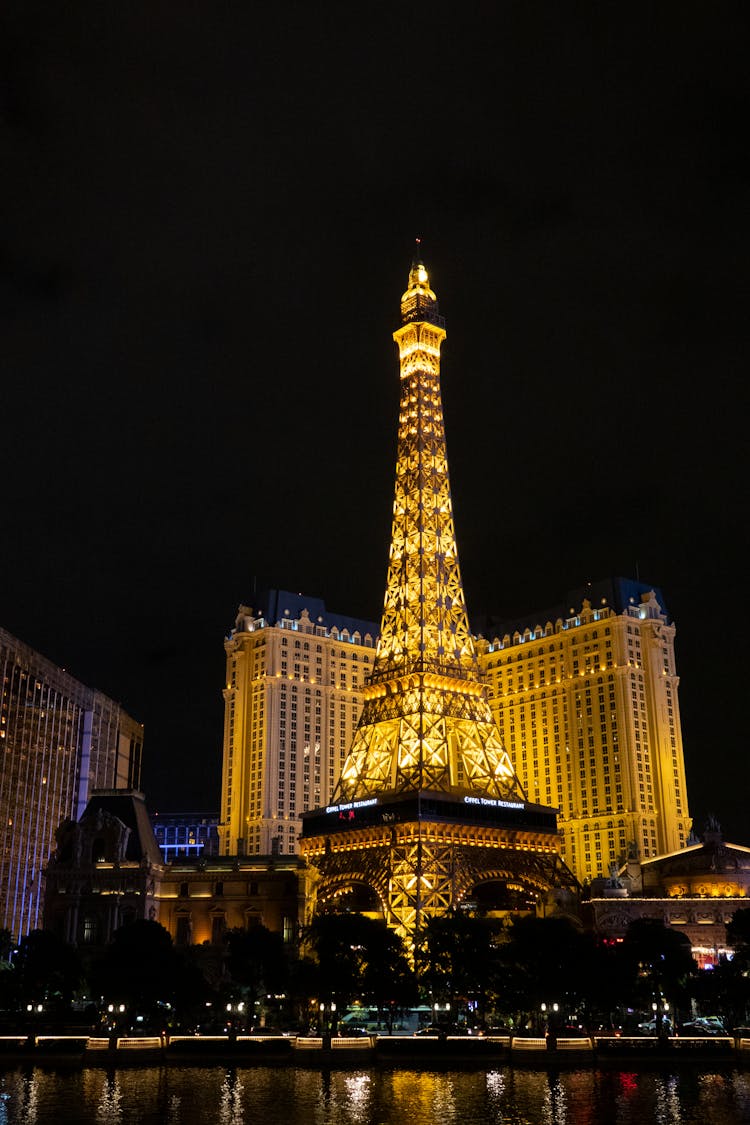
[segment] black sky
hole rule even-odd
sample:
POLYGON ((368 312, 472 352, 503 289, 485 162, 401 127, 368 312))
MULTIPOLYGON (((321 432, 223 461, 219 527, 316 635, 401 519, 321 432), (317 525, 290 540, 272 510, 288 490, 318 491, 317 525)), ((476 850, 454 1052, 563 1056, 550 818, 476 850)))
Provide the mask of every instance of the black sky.
POLYGON ((219 807, 224 637, 257 582, 323 596, 331 610, 377 620, 381 612, 390 527, 398 390, 394 328, 417 234, 447 321, 443 389, 456 526, 469 612, 510 616, 560 601, 568 588, 615 573, 660 585, 674 617, 690 804, 698 829, 712 811, 732 840, 750 845, 748 748, 744 705, 747 566, 748 81, 739 5, 383 4, 167 4, 7 4, 0 16, 2 215, 0 234, 1 489, 0 624, 122 704, 146 725, 144 787, 152 809, 219 807))

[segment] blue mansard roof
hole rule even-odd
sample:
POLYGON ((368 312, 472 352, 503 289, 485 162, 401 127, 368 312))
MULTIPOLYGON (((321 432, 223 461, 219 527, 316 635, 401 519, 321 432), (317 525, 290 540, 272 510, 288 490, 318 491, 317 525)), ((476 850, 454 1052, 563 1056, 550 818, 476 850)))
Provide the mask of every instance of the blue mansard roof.
POLYGON ((631 606, 638 606, 653 591, 658 604, 668 621, 671 621, 664 596, 659 587, 630 578, 611 577, 588 583, 584 586, 567 591, 564 602, 552 607, 527 612, 518 617, 504 618, 494 615, 478 616, 472 623, 473 630, 488 639, 518 632, 560 619, 564 621, 579 613, 586 599, 594 610, 606 605, 619 615, 631 606))
POLYGON ((321 598, 277 589, 269 589, 260 592, 255 598, 253 608, 256 614, 265 618, 269 624, 274 625, 285 619, 298 620, 306 609, 312 623, 323 626, 327 630, 335 628, 340 632, 347 630, 351 636, 357 631, 363 638, 368 634, 374 639, 379 635, 379 624, 327 610, 325 603, 321 598))

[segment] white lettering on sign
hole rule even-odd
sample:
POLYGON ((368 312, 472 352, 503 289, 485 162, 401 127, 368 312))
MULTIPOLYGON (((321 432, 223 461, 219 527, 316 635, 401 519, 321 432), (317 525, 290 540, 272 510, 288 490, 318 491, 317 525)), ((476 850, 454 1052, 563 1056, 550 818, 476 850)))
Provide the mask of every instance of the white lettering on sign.
POLYGON ((335 805, 327 806, 325 810, 328 813, 332 813, 351 810, 375 805, 379 802, 377 798, 371 798, 335 805))
POLYGON ((525 807, 523 802, 506 801, 502 800, 483 797, 464 796, 464 803, 483 806, 522 809, 525 807))

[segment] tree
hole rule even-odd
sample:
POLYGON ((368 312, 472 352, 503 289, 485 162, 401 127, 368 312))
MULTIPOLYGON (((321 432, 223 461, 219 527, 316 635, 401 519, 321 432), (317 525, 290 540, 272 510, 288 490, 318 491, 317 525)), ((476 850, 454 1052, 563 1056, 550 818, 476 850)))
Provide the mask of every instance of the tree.
POLYGON ((254 1019, 256 1001, 261 1001, 265 995, 283 993, 288 979, 288 965, 281 936, 260 924, 256 924, 247 929, 238 928, 227 931, 224 938, 227 948, 226 967, 233 981, 242 991, 247 1003, 250 1016, 254 1019))
POLYGON ((319 965, 319 999, 327 1004, 335 999, 339 1012, 360 995, 362 987, 365 943, 368 919, 357 913, 336 914, 335 912, 317 915, 304 933, 304 940, 319 965))
POLYGON ((35 1004, 46 1002, 60 1009, 68 1007, 83 979, 81 962, 75 950, 50 931, 34 930, 21 940, 15 959, 14 970, 18 977, 18 988, 21 1000, 35 1004))
POLYGON ((364 933, 364 959, 361 983, 361 1000, 377 1008, 379 1020, 385 1019, 389 1034, 393 1031, 393 1019, 406 1008, 416 1005, 418 1001, 417 979, 411 967, 402 937, 383 922, 364 918, 367 923, 364 933))
POLYGON ((560 1019, 590 1006, 589 972, 592 966, 595 943, 577 924, 565 917, 538 918, 533 915, 513 920, 508 935, 508 940, 498 948, 500 964, 498 1006, 507 1016, 515 1015, 522 1023, 540 1024, 543 1003, 549 1011, 557 1003, 560 1019))
POLYGON ((746 970, 750 969, 750 908, 743 908, 735 911, 726 929, 727 941, 735 950, 734 959, 746 970))
POLYGON ((102 957, 92 969, 92 987, 105 1003, 123 1004, 140 1014, 156 1020, 161 1006, 174 1003, 180 984, 183 963, 174 948, 169 932, 156 921, 138 920, 118 928, 102 957))
POLYGON ((732 960, 722 956, 714 967, 697 971, 691 986, 691 994, 697 1002, 701 1013, 722 1015, 728 1029, 745 1025, 750 1007, 750 980, 743 966, 735 956, 732 960))
POLYGON ((445 916, 430 918, 423 931, 418 954, 418 971, 421 985, 431 993, 433 1003, 450 1003, 452 1012, 456 1011, 457 1001, 476 1002, 480 1020, 484 1022, 487 1000, 488 986, 495 977, 498 956, 495 938, 495 927, 486 919, 474 917, 462 912, 451 912, 445 916))
POLYGON ((704 1012, 719 1013, 724 1016, 728 1028, 746 1025, 750 1011, 750 907, 736 910, 726 927, 727 943, 735 950, 732 957, 721 957, 713 969, 705 969, 696 974, 692 987, 692 994, 704 1012))
POLYGON ((318 1000, 325 1004, 336 1003, 338 1013, 343 1013, 355 998, 375 1005, 391 1029, 394 1013, 416 1001, 416 984, 402 940, 381 921, 356 913, 330 913, 317 916, 305 933, 305 940, 318 964, 318 1000))
POLYGON ((289 966, 289 979, 288 984, 289 1006, 294 1026, 305 1034, 314 1021, 311 1010, 312 1002, 321 994, 320 983, 320 972, 318 962, 311 957, 301 956, 291 962, 289 966))
POLYGON ((620 952, 620 943, 592 934, 586 934, 585 938, 589 948, 583 951, 584 958, 582 988, 583 997, 582 1006, 585 1024, 592 1029, 599 1027, 610 1030, 621 1025, 623 1008, 629 1006, 631 977, 628 968, 620 952))
POLYGON ((14 947, 13 937, 11 931, 6 928, 0 928, 0 960, 7 961, 10 959, 10 954, 14 947))
POLYGON ((654 1003, 660 1004, 664 997, 675 1012, 682 1008, 689 1002, 689 986, 695 976, 696 968, 689 941, 686 936, 657 919, 639 918, 630 923, 620 950, 630 992, 635 1005, 649 1011, 654 1003))

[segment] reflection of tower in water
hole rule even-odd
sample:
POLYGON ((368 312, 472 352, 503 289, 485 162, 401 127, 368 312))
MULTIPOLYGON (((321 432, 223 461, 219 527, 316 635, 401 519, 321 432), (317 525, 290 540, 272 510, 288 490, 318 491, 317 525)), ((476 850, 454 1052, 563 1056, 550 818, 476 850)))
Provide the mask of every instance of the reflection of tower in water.
POLYGON ((221 1086, 220 1092, 219 1125, 242 1125, 244 1118, 243 1099, 244 1087, 234 1070, 227 1072, 221 1086))
POLYGON ((107 1074, 104 1081, 100 1097, 97 1106, 97 1125, 120 1125, 123 1119, 122 1091, 116 1077, 107 1074))
POLYGON ((304 815, 301 853, 318 872, 317 897, 323 904, 356 887, 369 889, 389 923, 411 941, 427 919, 458 907, 479 883, 493 884, 496 903, 532 906, 557 883, 575 882, 558 857, 555 810, 527 802, 493 718, 470 630, 459 567, 450 490, 440 384, 440 348, 446 333, 426 268, 419 259, 413 263, 401 305, 401 326, 393 335, 399 349, 401 387, 392 534, 380 638, 351 749, 343 765, 333 805, 304 815))

